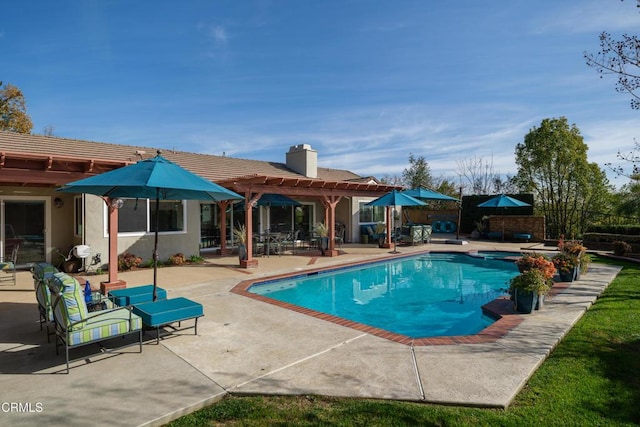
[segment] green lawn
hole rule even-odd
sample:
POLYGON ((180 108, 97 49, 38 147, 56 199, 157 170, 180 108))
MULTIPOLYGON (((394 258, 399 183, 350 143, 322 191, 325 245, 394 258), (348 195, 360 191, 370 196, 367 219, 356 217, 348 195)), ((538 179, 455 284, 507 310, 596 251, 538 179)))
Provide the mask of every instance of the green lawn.
MULTIPOLYGON (((531 425, 602 426, 606 425, 629 426, 640 424, 640 264, 619 263, 625 268, 537 371, 526 386, 507 410, 498 410, 441 406, 426 404, 357 399, 331 398, 315 396, 289 397, 228 397, 209 407, 174 421, 171 426, 236 425, 251 426, 275 425, 398 426, 456 426, 460 425, 491 426, 531 425)), ((611 262, 604 259, 594 259, 598 262, 611 262)))

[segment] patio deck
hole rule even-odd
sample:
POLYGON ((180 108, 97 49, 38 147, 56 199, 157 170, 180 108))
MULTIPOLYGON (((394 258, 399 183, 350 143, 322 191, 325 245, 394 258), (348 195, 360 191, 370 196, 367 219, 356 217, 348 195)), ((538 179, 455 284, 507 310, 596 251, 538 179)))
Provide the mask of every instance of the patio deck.
MULTIPOLYGON (((523 320, 495 342, 414 347, 234 294, 229 291, 242 280, 354 261, 385 257, 390 250, 371 245, 345 245, 342 256, 331 258, 315 257, 313 253, 261 258, 259 267, 251 270, 238 269, 236 256, 210 258, 205 265, 161 268, 158 273, 159 284, 168 291, 168 298, 183 296, 204 304, 205 317, 200 319, 197 336, 190 330, 167 336, 157 346, 152 334, 146 337, 142 355, 126 348, 115 354, 97 353, 95 347, 88 349, 86 358, 72 364, 70 375, 61 374, 64 366, 64 355, 55 356, 54 343, 47 343, 46 334, 38 327, 38 310, 29 272, 19 272, 18 287, 0 287, 0 383, 1 397, 0 425, 63 424, 73 426, 100 424, 108 420, 110 425, 160 425, 218 400, 227 394, 316 394, 495 407, 506 407, 539 365, 618 273, 615 267, 594 265, 588 274, 546 302, 544 310, 523 316, 523 320), (4 410, 13 402, 18 410, 4 410)), ((398 248, 403 252, 423 251, 516 250, 532 248, 534 244, 486 242, 472 242, 468 245, 445 245, 443 235, 428 245, 398 248)), ((120 274, 129 286, 149 284, 153 275, 149 269, 120 274)), ((105 279, 94 275, 91 282, 105 279)))

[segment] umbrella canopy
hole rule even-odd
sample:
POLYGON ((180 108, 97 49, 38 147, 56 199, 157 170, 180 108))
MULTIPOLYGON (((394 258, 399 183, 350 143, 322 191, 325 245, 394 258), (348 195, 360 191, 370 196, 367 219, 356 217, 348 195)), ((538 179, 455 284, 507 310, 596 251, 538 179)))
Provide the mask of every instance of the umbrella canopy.
MULTIPOLYGON (((501 208, 505 209, 508 208, 521 207, 532 206, 529 204, 508 196, 504 194, 501 194, 479 204, 478 207, 487 208, 501 208)), ((504 242, 504 218, 502 221, 502 239, 504 242)))
MULTIPOLYGON (((56 191, 75 193, 84 193, 113 198, 118 197, 155 199, 157 203, 155 215, 156 221, 153 257, 154 271, 153 286, 153 300, 157 300, 157 266, 158 256, 157 252, 158 240, 159 218, 158 212, 159 200, 198 200, 217 201, 237 199, 243 199, 243 197, 232 191, 226 189, 195 174, 164 158, 159 154, 155 157, 143 160, 131 165, 77 181, 65 185, 56 191)), ((110 263, 118 261, 109 259, 110 263)), ((110 236, 111 239, 118 236, 110 236)))
POLYGON ((530 206, 530 204, 521 201, 508 196, 504 194, 501 194, 486 201, 478 205, 478 207, 491 207, 498 208, 519 207, 523 207, 530 206))
MULTIPOLYGON (((258 206, 302 206, 302 204, 295 200, 283 195, 279 194, 273 194, 269 193, 267 194, 263 194, 258 200, 256 204, 258 206)), ((244 208, 244 202, 235 203, 234 208, 244 208)))
MULTIPOLYGON (((391 192, 384 195, 372 201, 365 204, 367 206, 424 206, 427 204, 422 201, 415 198, 409 195, 404 194, 396 190, 392 190, 391 192)), ((394 249, 393 253, 397 253, 397 245, 394 237, 394 249)), ((393 221, 395 222, 395 217, 393 221)))
POLYGON ((422 201, 409 195, 403 193, 396 190, 392 191, 370 202, 366 203, 366 206, 424 206, 427 204, 422 201))
POLYGON ((413 189, 410 189, 402 191, 402 194, 408 195, 418 199, 425 200, 453 201, 459 201, 459 199, 437 192, 433 190, 428 189, 421 187, 413 189))

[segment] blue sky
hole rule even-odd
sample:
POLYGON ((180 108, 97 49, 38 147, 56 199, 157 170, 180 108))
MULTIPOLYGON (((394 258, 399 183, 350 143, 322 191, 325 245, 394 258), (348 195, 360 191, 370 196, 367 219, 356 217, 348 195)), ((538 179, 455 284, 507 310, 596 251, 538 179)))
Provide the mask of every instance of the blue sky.
POLYGON ((425 157, 435 175, 458 179, 457 161, 474 157, 493 158, 494 168, 501 173, 515 173, 514 149, 530 129, 546 118, 564 116, 577 125, 589 146, 589 160, 599 163, 616 162, 616 152, 632 150, 640 112, 631 110, 628 95, 615 93, 613 77, 600 79, 595 70, 586 66, 582 53, 598 51, 600 31, 637 33, 640 16, 632 0, 446 1, 285 0, 225 1, 59 1, 4 2, 0 24, 0 80, 23 89, 36 134, 52 125, 56 136, 283 162, 289 146, 306 142, 318 151, 320 166, 351 170, 362 175, 400 175, 408 165, 408 153, 425 157))

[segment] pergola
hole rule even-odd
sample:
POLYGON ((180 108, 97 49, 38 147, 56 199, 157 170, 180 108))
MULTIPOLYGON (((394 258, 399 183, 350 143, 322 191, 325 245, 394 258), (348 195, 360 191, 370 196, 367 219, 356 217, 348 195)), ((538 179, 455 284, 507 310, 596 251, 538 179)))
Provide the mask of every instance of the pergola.
MULTIPOLYGON (((335 248, 335 207, 343 197, 378 197, 383 194, 402 187, 392 185, 353 181, 332 181, 319 179, 270 176, 254 174, 216 182, 220 185, 245 196, 245 225, 248 237, 252 235, 252 209, 262 195, 268 193, 296 197, 303 197, 319 200, 323 205, 325 212, 324 218, 329 230, 329 249, 325 254, 329 256, 335 256, 339 253, 335 248)), ((258 261, 252 257, 252 239, 247 239, 247 260, 240 263, 243 268, 254 267, 258 266, 258 261)), ((229 201, 219 202, 222 211, 226 210, 229 201)), ((224 230, 226 226, 226 219, 222 214, 220 227, 224 230)), ((226 252, 226 239, 221 239, 221 250, 226 252)))
POLYGON ((129 161, 114 161, 95 158, 82 158, 59 155, 53 155, 0 151, 0 185, 53 187, 63 185, 69 182, 106 172, 133 163, 129 161))
MULTIPOLYGON (((329 230, 329 249, 325 254, 332 256, 339 254, 335 248, 335 207, 343 197, 377 197, 394 189, 402 189, 398 186, 359 181, 337 181, 298 177, 286 177, 252 174, 215 182, 245 196, 245 219, 248 236, 252 235, 252 209, 260 197, 267 193, 319 200, 325 209, 324 217, 329 230)), ((94 175, 102 173, 134 163, 134 161, 121 161, 82 157, 46 154, 39 154, 11 151, 0 151, 0 185, 56 187, 94 175)), ((109 206, 109 234, 117 236, 117 211, 109 206)), ((242 263, 244 267, 254 267, 258 265, 258 261, 252 257, 252 240, 248 239, 247 245, 248 259, 242 263)), ((117 263, 109 262, 109 271, 110 281, 117 276, 117 263)), ((109 260, 117 259, 117 246, 110 243, 109 260)), ((226 252, 226 239, 222 239, 221 246, 222 253, 226 252)), ((222 214, 220 226, 224 231, 226 218, 222 214)), ((226 210, 229 202, 219 202, 221 209, 226 210)))

